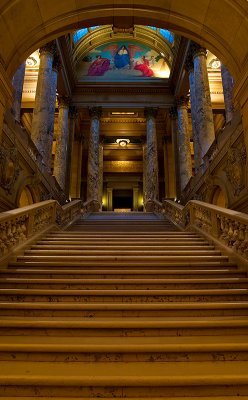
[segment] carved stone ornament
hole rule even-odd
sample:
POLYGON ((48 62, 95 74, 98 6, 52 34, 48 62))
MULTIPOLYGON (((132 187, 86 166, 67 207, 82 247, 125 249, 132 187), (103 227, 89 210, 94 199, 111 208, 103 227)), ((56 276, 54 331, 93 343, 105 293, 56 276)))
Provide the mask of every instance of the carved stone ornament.
POLYGON ((225 169, 228 181, 229 181, 233 189, 233 192, 234 196, 239 196, 240 192, 245 188, 245 176, 246 154, 246 150, 244 144, 239 148, 233 148, 229 149, 225 169))
POLYGON ((20 173, 20 168, 19 163, 18 152, 16 148, 4 149, 6 148, 0 147, 0 186, 5 190, 7 194, 11 194, 14 187, 14 185, 20 173))

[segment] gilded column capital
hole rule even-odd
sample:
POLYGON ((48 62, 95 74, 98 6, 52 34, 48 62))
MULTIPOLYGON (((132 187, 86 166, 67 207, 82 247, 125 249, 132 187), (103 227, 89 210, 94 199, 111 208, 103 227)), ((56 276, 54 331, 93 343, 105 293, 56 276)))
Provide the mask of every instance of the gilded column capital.
POLYGON ((52 55, 54 55, 56 50, 56 45, 55 41, 50 41, 52 42, 49 42, 40 48, 39 51, 40 55, 48 53, 52 55))
POLYGON ((71 100, 69 96, 65 95, 59 95, 58 98, 58 107, 61 108, 69 108, 70 104, 70 100, 71 100))
POLYGON ((158 111, 158 109, 153 107, 146 107, 144 110, 144 114, 146 118, 153 118, 155 119, 157 115, 158 111))
POLYGON ((102 114, 102 107, 89 107, 89 115, 91 118, 95 118, 100 119, 102 114))
POLYGON ((194 61, 195 56, 196 57, 202 55, 205 57, 206 57, 207 53, 206 48, 205 48, 202 46, 194 42, 192 42, 190 46, 190 52, 192 55, 194 61))
POLYGON ((170 119, 174 120, 177 119, 178 115, 177 114, 177 108, 178 107, 174 106, 170 108, 169 111, 169 115, 170 119))
POLYGON ((181 97, 176 98, 176 104, 177 108, 188 108, 188 104, 189 100, 188 97, 183 96, 179 96, 181 97))

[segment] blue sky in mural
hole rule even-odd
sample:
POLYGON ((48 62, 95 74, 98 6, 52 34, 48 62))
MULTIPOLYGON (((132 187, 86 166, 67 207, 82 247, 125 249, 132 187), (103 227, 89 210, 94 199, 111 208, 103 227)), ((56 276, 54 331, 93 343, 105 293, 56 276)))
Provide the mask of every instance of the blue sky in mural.
POLYGON ((168 65, 162 55, 145 45, 133 40, 127 41, 128 40, 111 42, 99 46, 91 51, 81 60, 79 62, 77 70, 78 79, 82 81, 111 81, 134 80, 164 78, 168 78, 170 73, 168 65))
MULTIPOLYGON (((92 31, 100 26, 98 26, 97 24, 97 26, 93 26, 89 28, 83 28, 75 32, 73 36, 73 40, 75 44, 83 37, 88 33, 89 33, 89 30, 92 31)), ((165 29, 159 28, 154 27, 156 26, 146 26, 149 28, 155 31, 158 29, 158 32, 167 40, 171 43, 173 43, 174 39, 174 35, 169 31, 165 29)))

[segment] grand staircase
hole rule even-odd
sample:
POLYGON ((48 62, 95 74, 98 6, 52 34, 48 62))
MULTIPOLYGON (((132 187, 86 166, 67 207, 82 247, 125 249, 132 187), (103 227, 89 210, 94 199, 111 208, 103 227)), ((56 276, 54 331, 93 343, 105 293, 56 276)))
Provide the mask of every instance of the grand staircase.
POLYGON ((150 213, 99 213, 80 220, 65 231, 52 231, 10 263, 8 269, 0 269, 0 397, 6 400, 19 399, 55 399, 66 400, 98 398, 157 399, 163 398, 177 400, 248 399, 248 281, 246 271, 232 263, 213 246, 197 234, 179 231, 170 223, 150 213))

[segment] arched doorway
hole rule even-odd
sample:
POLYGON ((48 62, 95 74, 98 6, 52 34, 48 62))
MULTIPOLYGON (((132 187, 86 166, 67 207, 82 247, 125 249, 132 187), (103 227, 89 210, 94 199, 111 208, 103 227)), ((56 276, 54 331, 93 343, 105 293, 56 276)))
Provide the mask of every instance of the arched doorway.
POLYGON ((34 202, 32 194, 28 186, 25 186, 22 191, 20 195, 18 206, 19 207, 24 207, 33 204, 34 202))
POLYGON ((213 193, 212 200, 212 204, 222 207, 225 207, 225 209, 228 205, 227 199, 225 194, 223 190, 222 190, 220 186, 217 186, 214 191, 213 193))

